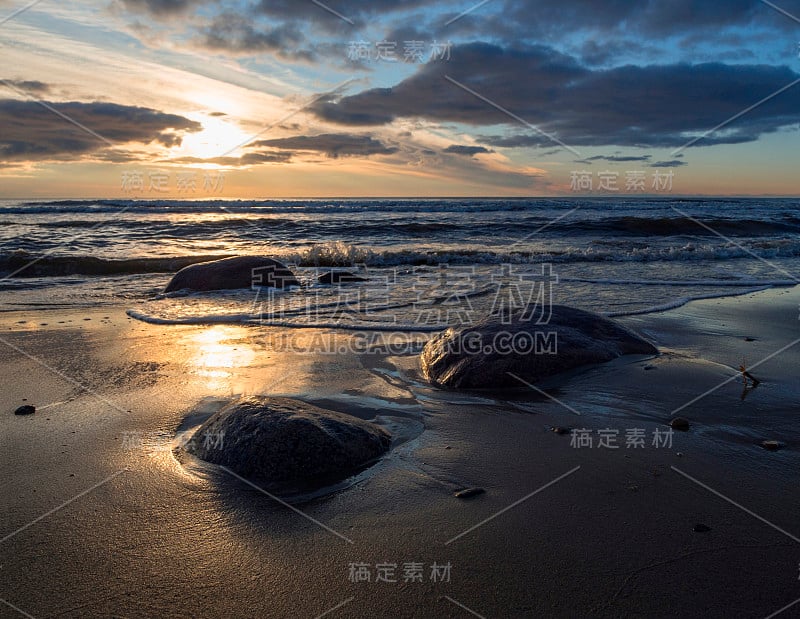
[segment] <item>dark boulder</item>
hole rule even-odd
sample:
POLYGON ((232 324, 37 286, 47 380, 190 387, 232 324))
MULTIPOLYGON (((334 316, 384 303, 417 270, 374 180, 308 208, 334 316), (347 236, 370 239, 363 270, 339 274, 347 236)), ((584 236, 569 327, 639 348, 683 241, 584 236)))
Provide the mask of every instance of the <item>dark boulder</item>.
POLYGON ((565 306, 554 305, 548 324, 538 324, 522 310, 517 310, 503 319, 499 316, 492 316, 472 326, 449 329, 430 340, 423 349, 420 362, 424 376, 435 385, 444 388, 479 389, 525 386, 513 374, 526 381, 535 382, 577 367, 605 362, 626 354, 656 355, 657 350, 653 345, 616 323, 599 315, 565 306))
POLYGON ((319 408, 301 401, 285 398, 258 396, 243 400, 216 413, 201 426, 186 446, 188 452, 205 461, 227 467, 239 475, 263 482, 263 487, 278 490, 318 487, 343 479, 363 468, 388 450, 391 443, 391 436, 380 426, 351 416, 319 408))
POLYGON ((13 414, 21 416, 34 414, 36 411, 35 407, 31 405, 22 405, 15 410, 13 414))
POLYGON ((251 288, 252 287, 269 287, 282 288, 301 285, 295 276, 286 266, 271 258, 255 256, 245 256, 200 263, 189 266, 176 273, 164 291, 169 292, 185 289, 197 291, 206 291, 251 288))

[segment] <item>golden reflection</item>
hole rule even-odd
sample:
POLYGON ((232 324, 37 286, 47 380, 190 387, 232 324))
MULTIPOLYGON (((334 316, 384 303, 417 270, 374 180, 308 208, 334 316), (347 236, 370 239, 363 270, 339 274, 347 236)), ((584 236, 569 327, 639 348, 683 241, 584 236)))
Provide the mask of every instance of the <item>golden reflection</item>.
POLYGON ((203 330, 191 336, 191 343, 197 350, 190 360, 196 374, 207 379, 206 387, 214 390, 223 388, 227 386, 227 382, 234 374, 232 369, 246 367, 252 364, 256 356, 256 352, 247 340, 247 328, 225 325, 218 325, 203 330))

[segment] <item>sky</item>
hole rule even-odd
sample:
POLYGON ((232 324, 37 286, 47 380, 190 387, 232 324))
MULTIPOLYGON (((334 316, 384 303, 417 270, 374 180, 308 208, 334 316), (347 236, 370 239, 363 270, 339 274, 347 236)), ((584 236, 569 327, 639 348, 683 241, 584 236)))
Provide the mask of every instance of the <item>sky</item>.
POLYGON ((420 0, 101 0, 58 3, 53 0, 0 0, 0 198, 246 198, 409 196, 755 195, 800 196, 796 164, 800 122, 800 0, 483 0, 424 2, 420 0))

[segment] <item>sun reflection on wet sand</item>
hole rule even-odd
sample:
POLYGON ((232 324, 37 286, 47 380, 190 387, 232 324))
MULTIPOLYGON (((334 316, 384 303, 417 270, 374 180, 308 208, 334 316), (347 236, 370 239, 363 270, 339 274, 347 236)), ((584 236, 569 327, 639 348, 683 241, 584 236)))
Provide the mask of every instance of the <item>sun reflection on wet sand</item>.
POLYGON ((191 335, 191 344, 196 347, 196 352, 190 360, 194 373, 206 379, 206 387, 211 390, 218 390, 227 387, 234 376, 234 370, 251 366, 256 359, 256 351, 247 337, 248 330, 242 327, 223 325, 218 325, 191 335))

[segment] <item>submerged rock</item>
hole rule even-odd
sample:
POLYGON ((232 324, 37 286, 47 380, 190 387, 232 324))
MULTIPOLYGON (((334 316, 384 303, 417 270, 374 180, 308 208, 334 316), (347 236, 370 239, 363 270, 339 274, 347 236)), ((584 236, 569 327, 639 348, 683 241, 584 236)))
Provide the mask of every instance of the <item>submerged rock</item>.
POLYGON ((475 497, 485 493, 485 489, 478 487, 472 487, 474 488, 469 488, 456 492, 454 496, 457 498, 464 499, 475 497))
POLYGON ((451 328, 435 337, 426 344, 421 356, 421 363, 424 376, 435 385, 446 388, 492 388, 525 386, 509 374, 514 374, 527 381, 534 382, 577 367, 605 362, 626 354, 657 354, 657 349, 648 342, 616 323, 599 315, 566 306, 553 305, 549 323, 540 325, 526 317, 521 309, 502 320, 499 316, 492 316, 472 326, 460 328, 451 328))
POLYGON ((671 420, 669 424, 672 429, 684 432, 690 430, 690 422, 686 418, 680 417, 676 417, 671 420))
POLYGON ((21 415, 19 416, 35 414, 36 408, 31 405, 23 405, 19 407, 14 411, 14 415, 21 415))
POLYGON ((297 400, 262 396, 249 398, 217 412, 200 427, 186 447, 188 452, 205 461, 227 467, 241 476, 263 481, 265 488, 281 489, 303 487, 322 486, 345 478, 367 465, 387 451, 391 442, 390 434, 376 424, 343 414, 322 409, 297 400))
POLYGON ((244 256, 224 259, 190 265, 177 272, 164 290, 168 292, 185 289, 197 291, 205 291, 250 288, 255 287, 269 287, 282 288, 301 285, 294 274, 283 264, 271 258, 255 256, 244 256))
POLYGON ((783 444, 778 441, 774 440, 766 440, 761 442, 761 447, 769 451, 777 451, 783 448, 783 444))

